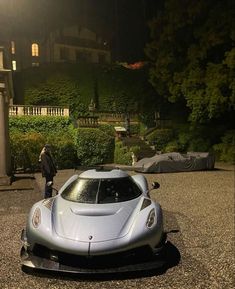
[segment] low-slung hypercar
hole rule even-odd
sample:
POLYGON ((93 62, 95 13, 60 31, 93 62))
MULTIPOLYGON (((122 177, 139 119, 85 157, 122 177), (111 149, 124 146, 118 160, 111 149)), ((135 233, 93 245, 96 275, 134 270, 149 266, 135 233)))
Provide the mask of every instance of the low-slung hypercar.
MULTIPOLYGON (((152 269, 161 266, 165 263, 163 253, 166 241, 166 236, 163 229, 163 219, 161 206, 149 197, 149 190, 146 178, 142 175, 129 176, 124 170, 116 169, 108 171, 92 169, 84 172, 79 175, 74 175, 62 186, 57 195, 51 198, 42 200, 33 205, 29 214, 26 227, 22 232, 21 239, 23 243, 21 251, 22 266, 26 267, 49 270, 77 273, 97 273, 122 272, 152 269)), ((159 183, 153 183, 153 189, 159 187, 159 183)))

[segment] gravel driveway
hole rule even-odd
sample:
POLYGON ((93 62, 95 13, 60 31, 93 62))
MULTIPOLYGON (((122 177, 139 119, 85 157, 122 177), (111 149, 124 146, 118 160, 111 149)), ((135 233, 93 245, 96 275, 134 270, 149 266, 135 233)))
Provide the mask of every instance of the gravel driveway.
MULTIPOLYGON (((234 183, 234 167, 218 163, 214 171, 159 174, 146 174, 149 183, 155 180, 159 182, 161 187, 150 195, 161 203, 165 216, 165 229, 168 233, 168 242, 171 260, 169 268, 164 271, 156 271, 134 274, 88 278, 88 276, 50 275, 41 274, 31 275, 22 272, 20 264, 19 252, 21 247, 20 238, 21 230, 24 226, 28 212, 32 204, 41 198, 40 188, 42 181, 40 174, 35 174, 39 187, 35 186, 34 190, 0 192, 0 289, 7 288, 11 289, 18 288, 51 288, 84 288, 88 289, 103 288, 171 288, 188 289, 195 288, 227 289, 234 288, 234 183)), ((64 180, 75 172, 71 171, 60 171, 55 181, 56 185, 60 187, 64 180)))

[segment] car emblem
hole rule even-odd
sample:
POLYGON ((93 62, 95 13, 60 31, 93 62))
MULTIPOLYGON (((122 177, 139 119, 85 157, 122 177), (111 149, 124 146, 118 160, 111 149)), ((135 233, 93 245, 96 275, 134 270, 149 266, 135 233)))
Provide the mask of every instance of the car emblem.
POLYGON ((90 235, 88 238, 90 239, 88 240, 90 240, 94 237, 90 235))

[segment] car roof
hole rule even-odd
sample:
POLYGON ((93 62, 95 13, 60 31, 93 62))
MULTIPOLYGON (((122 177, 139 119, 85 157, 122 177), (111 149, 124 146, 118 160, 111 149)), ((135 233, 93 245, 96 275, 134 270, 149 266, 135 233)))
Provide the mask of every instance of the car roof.
POLYGON ((119 169, 107 170, 102 170, 93 169, 85 171, 78 176, 81 178, 98 179, 102 179, 109 178, 107 179, 114 178, 121 178, 130 176, 126 173, 126 172, 119 169))

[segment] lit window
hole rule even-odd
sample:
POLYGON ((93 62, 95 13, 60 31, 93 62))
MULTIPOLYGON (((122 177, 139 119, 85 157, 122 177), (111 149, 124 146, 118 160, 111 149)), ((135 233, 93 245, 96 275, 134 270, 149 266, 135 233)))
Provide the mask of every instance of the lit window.
POLYGON ((12 68, 15 72, 16 68, 16 61, 14 59, 12 62, 12 68))
POLYGON ((39 56, 39 45, 35 43, 33 43, 32 46, 32 56, 39 56))
POLYGON ((14 54, 15 54, 15 42, 13 41, 11 41, 11 53, 14 54))

